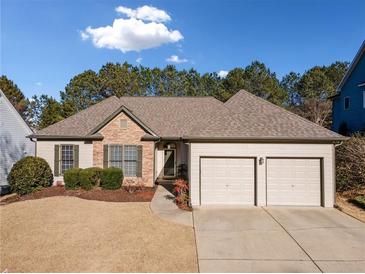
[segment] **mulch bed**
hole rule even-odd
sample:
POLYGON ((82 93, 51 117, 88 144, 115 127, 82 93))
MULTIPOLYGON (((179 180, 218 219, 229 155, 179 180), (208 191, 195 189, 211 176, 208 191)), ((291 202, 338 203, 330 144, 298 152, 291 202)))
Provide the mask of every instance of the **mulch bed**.
POLYGON ((68 190, 63 186, 53 186, 51 187, 45 188, 23 196, 17 195, 12 195, 7 199, 2 200, 1 204, 8 204, 13 202, 45 198, 49 197, 60 196, 69 196, 76 197, 89 200, 94 200, 112 202, 150 202, 154 195, 156 188, 146 188, 142 190, 136 190, 135 192, 131 193, 122 188, 115 190, 107 190, 99 188, 95 188, 89 191, 81 189, 75 190, 68 190))

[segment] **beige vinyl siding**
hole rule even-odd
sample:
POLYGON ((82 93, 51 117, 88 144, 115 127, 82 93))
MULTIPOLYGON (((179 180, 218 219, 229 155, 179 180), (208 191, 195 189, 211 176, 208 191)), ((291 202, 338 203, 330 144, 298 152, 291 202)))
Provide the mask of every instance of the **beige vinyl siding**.
POLYGON ((266 162, 268 157, 285 157, 308 158, 323 158, 323 178, 324 190, 323 194, 325 207, 333 207, 334 203, 334 184, 335 180, 334 171, 334 145, 330 144, 271 144, 249 143, 191 143, 190 162, 191 203, 194 207, 200 205, 200 157, 208 156, 213 157, 253 157, 257 158, 257 169, 256 173, 257 193, 257 206, 266 206, 266 162), (264 160, 262 166, 258 163, 261 156, 264 160))
MULTIPOLYGON (((84 168, 93 167, 93 144, 87 144, 83 141, 37 141, 37 156, 45 159, 49 164, 54 175, 54 149, 55 145, 79 145, 79 167, 84 168)), ((54 178, 54 180, 63 180, 63 176, 59 176, 54 178)))

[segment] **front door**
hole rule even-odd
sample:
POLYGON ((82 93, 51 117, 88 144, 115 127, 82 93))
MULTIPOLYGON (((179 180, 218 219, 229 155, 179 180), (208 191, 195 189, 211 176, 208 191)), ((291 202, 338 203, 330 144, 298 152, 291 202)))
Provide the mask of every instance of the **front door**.
POLYGON ((175 160, 175 150, 173 149, 167 149, 165 150, 164 151, 164 176, 167 177, 174 177, 176 176, 175 171, 176 173, 175 160))

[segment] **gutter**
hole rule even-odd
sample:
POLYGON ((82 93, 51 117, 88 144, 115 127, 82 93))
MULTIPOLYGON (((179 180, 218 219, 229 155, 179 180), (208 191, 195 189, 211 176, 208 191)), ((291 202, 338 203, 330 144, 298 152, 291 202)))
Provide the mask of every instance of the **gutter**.
POLYGON ((103 140, 104 137, 102 135, 98 134, 84 136, 76 135, 42 135, 32 134, 27 136, 26 137, 26 138, 35 139, 38 141, 39 140, 103 140))
POLYGON ((292 142, 296 143, 300 142, 309 143, 317 142, 322 143, 326 143, 341 142, 349 139, 349 137, 340 136, 338 137, 326 138, 322 137, 316 138, 299 138, 277 137, 210 137, 190 136, 185 136, 182 138, 191 141, 233 141, 240 142, 238 141, 249 142, 292 142))

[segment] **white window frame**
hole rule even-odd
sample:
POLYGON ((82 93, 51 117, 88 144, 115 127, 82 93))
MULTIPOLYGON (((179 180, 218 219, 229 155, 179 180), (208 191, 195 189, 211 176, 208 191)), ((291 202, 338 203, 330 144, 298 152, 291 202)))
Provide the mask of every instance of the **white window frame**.
POLYGON ((125 172, 125 161, 126 163, 125 156, 125 146, 132 146, 136 148, 136 154, 137 152, 135 163, 136 161, 136 174, 133 176, 128 176, 125 174, 123 174, 125 177, 129 177, 133 178, 136 177, 137 179, 138 167, 138 145, 132 144, 112 144, 108 145, 108 167, 113 167, 110 165, 111 161, 111 147, 114 146, 119 146, 121 147, 122 155, 121 163, 122 167, 121 168, 123 171, 123 173, 125 172))
POLYGON ((62 147, 68 146, 72 147, 72 159, 73 157, 72 163, 72 167, 70 168, 69 169, 73 168, 75 164, 75 149, 73 144, 60 144, 59 147, 59 175, 62 176, 63 176, 64 172, 68 170, 68 169, 64 170, 63 169, 63 162, 62 151, 62 147))
POLYGON ((126 144, 126 145, 123 145, 123 172, 126 172, 126 162, 135 162, 136 167, 135 168, 135 174, 131 176, 124 174, 126 178, 127 177, 137 177, 138 161, 138 146, 136 145, 130 145, 126 144), (134 160, 126 160, 126 148, 127 146, 130 147, 134 147, 136 151, 136 159, 134 160))
POLYGON ((110 144, 112 145, 108 145, 108 167, 116 167, 111 165, 112 160, 111 159, 112 153, 111 153, 113 145, 114 146, 120 146, 120 148, 122 152, 122 158, 120 162, 121 162, 121 167, 117 167, 120 168, 122 168, 124 171, 124 163, 123 159, 124 153, 124 146, 120 144, 110 144))

